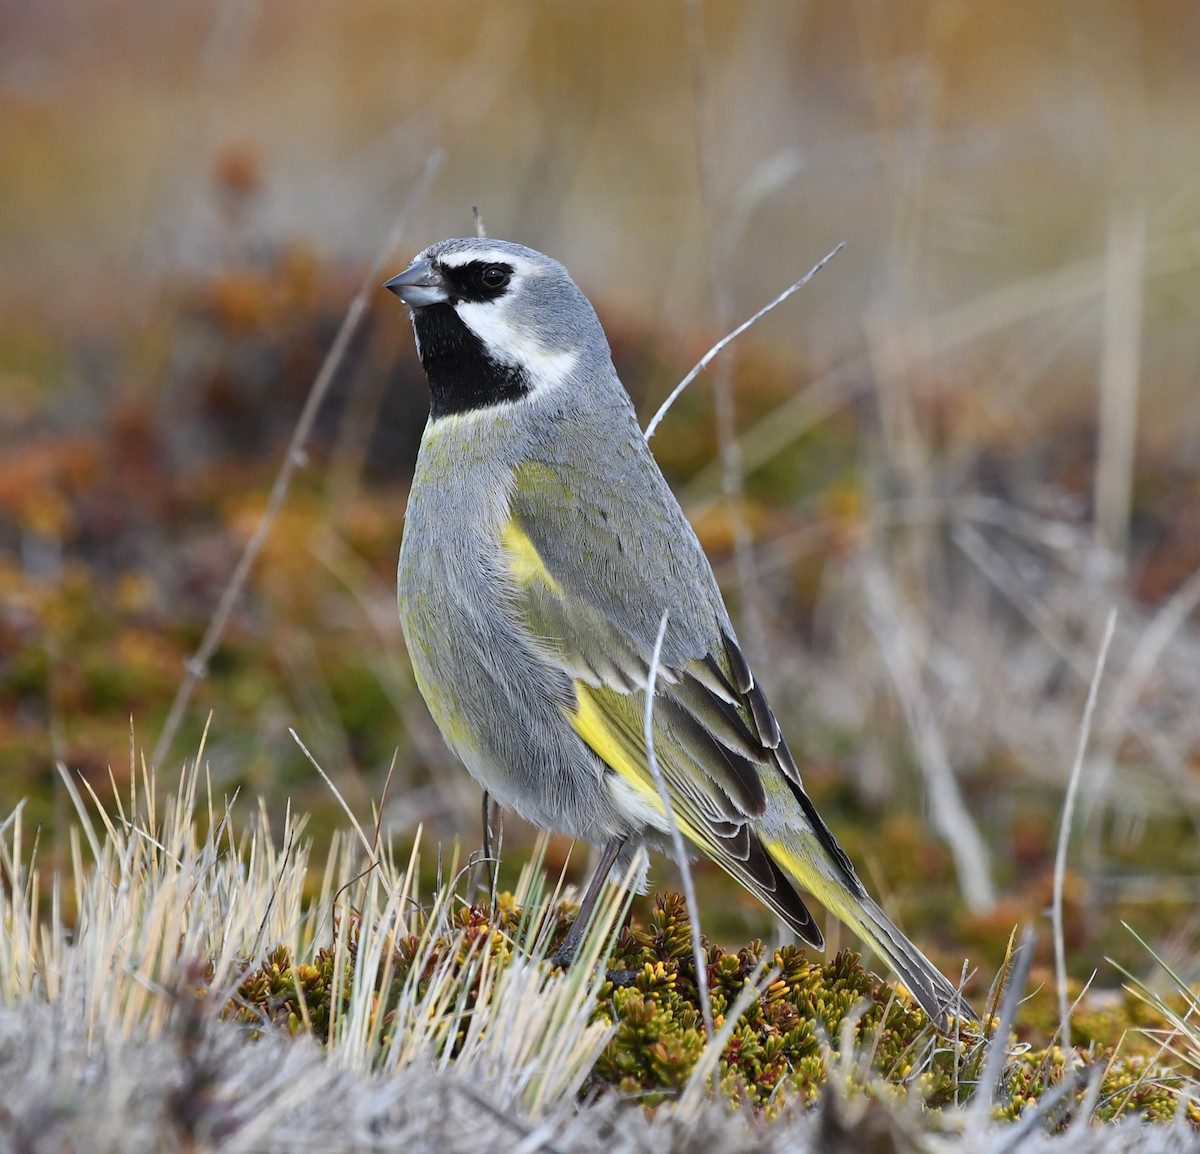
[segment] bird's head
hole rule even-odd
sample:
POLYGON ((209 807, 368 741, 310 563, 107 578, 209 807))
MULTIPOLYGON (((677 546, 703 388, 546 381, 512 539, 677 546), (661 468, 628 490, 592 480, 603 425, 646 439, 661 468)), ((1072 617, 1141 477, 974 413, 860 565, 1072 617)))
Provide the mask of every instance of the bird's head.
POLYGON ((434 418, 507 404, 540 395, 580 380, 580 367, 610 363, 607 342, 593 308, 562 265, 539 252, 514 243, 488 239, 459 238, 440 241, 421 252, 407 269, 384 284, 410 307, 419 355, 431 387, 431 414, 434 418))

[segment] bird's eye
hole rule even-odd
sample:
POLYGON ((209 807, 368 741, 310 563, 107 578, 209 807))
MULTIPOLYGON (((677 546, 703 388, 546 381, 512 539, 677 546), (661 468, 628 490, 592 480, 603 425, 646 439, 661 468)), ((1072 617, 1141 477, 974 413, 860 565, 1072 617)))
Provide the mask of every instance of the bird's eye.
POLYGON ((485 267, 480 275, 483 285, 487 288, 493 290, 499 289, 507 285, 511 277, 509 270, 500 265, 490 265, 485 267))

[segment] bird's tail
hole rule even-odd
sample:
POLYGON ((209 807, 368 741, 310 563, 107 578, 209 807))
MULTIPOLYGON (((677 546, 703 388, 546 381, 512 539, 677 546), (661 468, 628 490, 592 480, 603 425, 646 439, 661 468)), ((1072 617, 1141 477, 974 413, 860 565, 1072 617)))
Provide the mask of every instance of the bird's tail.
POLYGON ((817 898, 830 912, 868 944, 897 975, 925 1012, 944 1031, 952 1014, 961 1020, 978 1021, 977 1016, 958 989, 914 946, 867 893, 852 872, 848 879, 852 886, 819 870, 779 843, 768 843, 768 851, 794 882, 817 898))
POLYGON ((884 960, 901 980, 928 1016, 943 1030, 947 1028, 951 1014, 963 1020, 978 1021, 976 1015, 960 992, 912 943, 895 925, 873 899, 866 895, 856 896, 844 889, 840 894, 822 900, 839 919, 850 928, 884 960), (836 899, 843 895, 847 900, 841 904, 836 899))

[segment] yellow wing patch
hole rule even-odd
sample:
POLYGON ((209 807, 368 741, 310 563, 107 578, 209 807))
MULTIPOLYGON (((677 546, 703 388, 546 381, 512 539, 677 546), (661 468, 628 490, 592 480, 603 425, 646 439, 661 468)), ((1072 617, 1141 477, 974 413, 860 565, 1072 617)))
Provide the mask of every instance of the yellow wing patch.
POLYGON ((539 582, 556 594, 562 593, 560 587, 545 565, 535 546, 523 529, 514 519, 509 518, 501 530, 501 544, 507 560, 509 571, 515 581, 522 586, 531 586, 539 582))
MULTIPOLYGON (((660 818, 665 817, 662 801, 650 770, 642 734, 632 730, 626 720, 612 717, 587 684, 577 680, 574 684, 578 705, 574 714, 568 715, 572 726, 587 745, 630 787, 638 802, 660 818)), ((712 853, 711 839, 701 834, 682 809, 679 800, 673 796, 674 817, 686 839, 712 853)))
POLYGON ((614 728, 609 718, 604 714, 586 685, 576 680, 574 684, 578 703, 578 710, 571 718, 572 725, 590 748, 611 768, 619 774, 647 800, 652 802, 661 811, 661 803, 657 790, 649 777, 648 765, 643 768, 642 759, 630 751, 628 737, 614 728))

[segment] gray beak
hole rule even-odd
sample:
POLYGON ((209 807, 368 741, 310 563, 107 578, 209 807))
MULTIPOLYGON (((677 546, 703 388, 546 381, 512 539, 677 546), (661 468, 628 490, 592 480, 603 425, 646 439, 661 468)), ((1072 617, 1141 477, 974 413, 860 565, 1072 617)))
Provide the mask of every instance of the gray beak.
POLYGON ((384 283, 383 287, 394 293, 405 303, 413 307, 420 307, 448 301, 449 295, 446 290, 445 282, 430 260, 422 259, 414 262, 403 272, 384 283))

